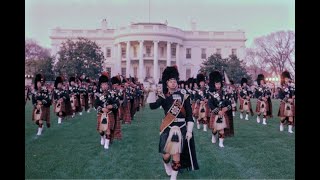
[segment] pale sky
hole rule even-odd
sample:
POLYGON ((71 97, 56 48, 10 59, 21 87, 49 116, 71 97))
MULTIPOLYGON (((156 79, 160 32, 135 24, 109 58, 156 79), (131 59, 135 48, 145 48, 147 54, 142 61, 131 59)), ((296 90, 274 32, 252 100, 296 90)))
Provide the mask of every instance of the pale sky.
MULTIPOLYGON (((193 18, 197 23, 197 30, 213 31, 220 30, 244 30, 247 38, 246 46, 250 48, 254 38, 269 34, 272 32, 284 30, 295 30, 295 0, 150 0, 150 22, 157 22, 164 23, 166 19, 169 26, 177 27, 183 30, 191 30, 190 22, 193 18)), ((101 29, 101 19, 107 18, 109 28, 115 28, 128 25, 131 22, 149 22, 149 0, 25 0, 25 37, 35 39, 41 45, 51 49, 51 42, 49 38, 50 29, 57 27, 63 28, 86 29, 101 29)))

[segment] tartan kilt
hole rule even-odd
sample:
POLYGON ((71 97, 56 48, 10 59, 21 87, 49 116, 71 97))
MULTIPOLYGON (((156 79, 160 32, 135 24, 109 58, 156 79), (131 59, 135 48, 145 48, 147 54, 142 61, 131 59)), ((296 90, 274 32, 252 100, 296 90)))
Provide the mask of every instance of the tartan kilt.
POLYGON ((71 102, 70 101, 66 101, 65 104, 65 108, 66 116, 70 116, 73 114, 72 105, 71 107, 71 102))
MULTIPOLYGON (((265 102, 265 106, 266 112, 267 115, 265 116, 270 117, 272 117, 272 103, 267 101, 262 101, 265 102)), ((262 102, 258 100, 257 103, 256 107, 256 111, 257 113, 261 113, 260 110, 261 110, 260 107, 262 103, 262 102)))
MULTIPOLYGON (((50 123, 50 107, 46 107, 42 106, 41 109, 42 112, 40 118, 41 120, 46 121, 50 123)), ((34 111, 37 109, 34 107, 32 113, 32 120, 34 121, 36 120, 34 115, 34 111)))
POLYGON ((131 124, 131 112, 130 114, 131 104, 129 103, 127 103, 127 105, 123 107, 123 114, 122 112, 123 116, 123 123, 127 123, 131 124))
POLYGON ((209 124, 209 128, 213 130, 213 129, 220 130, 227 128, 230 128, 229 123, 229 118, 227 114, 227 112, 226 112, 223 117, 224 117, 222 123, 217 123, 216 120, 217 122, 218 115, 216 115, 213 113, 211 113, 209 124))
POLYGON ((91 108, 95 107, 94 106, 94 95, 92 94, 91 93, 88 97, 88 106, 91 108))
POLYGON ((194 101, 191 102, 192 112, 194 111, 195 103, 194 101))
POLYGON ((292 104, 287 103, 287 106, 290 106, 290 110, 286 110, 286 103, 282 101, 281 100, 279 109, 278 114, 278 116, 281 117, 294 117, 295 115, 295 106, 296 105, 292 104))
POLYGON ((205 104, 206 112, 206 116, 209 120, 211 114, 210 111, 210 109, 208 103, 205 104))
MULTIPOLYGON (((117 118, 115 120, 115 127, 113 127, 113 132, 112 130, 113 134, 112 137, 116 139, 122 139, 121 124, 120 120, 121 119, 117 118)), ((111 114, 113 114, 112 112, 111 114)))
POLYGON ((124 114, 123 116, 124 109, 122 105, 120 105, 118 109, 118 116, 119 120, 123 120, 123 118, 124 114))
MULTIPOLYGON (((109 120, 107 129, 112 130, 113 130, 114 125, 115 121, 114 115, 113 113, 109 113, 108 115, 107 113, 108 120, 109 120)), ((100 131, 101 119, 102 113, 98 113, 97 116, 97 129, 98 133, 100 131)))
POLYGON ((194 105, 195 103, 193 110, 193 116, 196 118, 198 118, 199 114, 199 111, 200 103, 195 102, 194 105))
POLYGON ((251 108, 252 110, 252 106, 250 100, 246 100, 248 101, 248 104, 247 105, 243 104, 245 103, 245 100, 241 98, 239 104, 239 110, 244 111, 248 111, 249 112, 251 108))
POLYGON ((57 103, 52 104, 54 105, 53 108, 54 106, 54 111, 58 117, 65 117, 66 115, 66 108, 65 101, 63 101, 60 106, 61 106, 60 111, 56 111, 58 110, 56 106, 57 106, 57 103), (62 112, 62 115, 59 115, 60 112, 62 112))

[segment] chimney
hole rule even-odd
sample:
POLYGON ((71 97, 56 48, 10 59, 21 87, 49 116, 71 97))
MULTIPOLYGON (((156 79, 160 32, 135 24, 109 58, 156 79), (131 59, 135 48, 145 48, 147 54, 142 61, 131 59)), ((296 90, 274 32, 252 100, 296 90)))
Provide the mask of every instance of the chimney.
POLYGON ((192 31, 196 31, 196 22, 193 18, 193 20, 191 20, 191 27, 192 31))
POLYGON ((102 29, 102 30, 106 30, 107 28, 107 20, 105 19, 103 19, 101 23, 102 29))

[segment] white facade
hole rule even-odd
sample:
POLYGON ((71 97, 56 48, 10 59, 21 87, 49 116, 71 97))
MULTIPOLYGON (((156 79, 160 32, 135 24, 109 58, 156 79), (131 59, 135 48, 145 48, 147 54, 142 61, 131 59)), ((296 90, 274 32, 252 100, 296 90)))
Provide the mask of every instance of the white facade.
POLYGON ((107 29, 107 23, 105 19, 102 22, 102 29, 91 30, 71 29, 63 29, 57 28, 52 30, 50 37, 52 41, 52 53, 55 54, 59 51, 60 44, 68 39, 76 40, 79 37, 84 37, 94 41, 101 47, 105 57, 104 69, 111 71, 111 75, 122 74, 128 77, 137 77, 141 83, 147 78, 153 78, 157 83, 163 71, 167 65, 168 66, 176 64, 178 68, 181 80, 185 80, 191 77, 196 77, 202 61, 211 55, 220 51, 223 58, 228 57, 233 51, 241 60, 244 58, 246 37, 244 31, 196 31, 194 26, 192 31, 184 31, 178 28, 168 26, 161 23, 137 23, 116 29, 107 29))

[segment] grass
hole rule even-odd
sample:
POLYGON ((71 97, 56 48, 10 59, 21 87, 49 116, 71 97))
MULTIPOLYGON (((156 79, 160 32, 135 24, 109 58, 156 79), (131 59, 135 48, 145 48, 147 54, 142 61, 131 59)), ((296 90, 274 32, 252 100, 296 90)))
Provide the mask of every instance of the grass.
MULTIPOLYGON (((122 125, 122 140, 113 142, 109 150, 105 150, 100 144, 100 137, 96 130, 96 112, 89 113, 83 112, 82 116, 77 115, 74 119, 65 120, 61 125, 57 125, 57 119, 51 107, 51 129, 44 128, 43 135, 36 137, 37 127, 31 120, 31 105, 29 101, 25 108, 25 179, 32 179, 147 179, 169 179, 165 172, 158 149, 159 137, 158 129, 163 115, 163 109, 150 110, 148 106, 143 110, 137 113, 131 124, 122 125)), ((224 142, 225 148, 219 148, 217 143, 212 145, 210 129, 207 133, 194 127, 194 133, 196 144, 197 157, 200 169, 196 171, 179 174, 177 179, 295 179, 295 134, 289 134, 286 127, 284 132, 279 132, 279 119, 277 115, 279 100, 273 100, 273 118, 268 121, 268 125, 257 124, 254 116, 249 116, 250 121, 240 120, 238 111, 234 120, 235 137, 226 138, 224 142)), ((252 99, 253 108, 254 110, 256 101, 252 99)))

